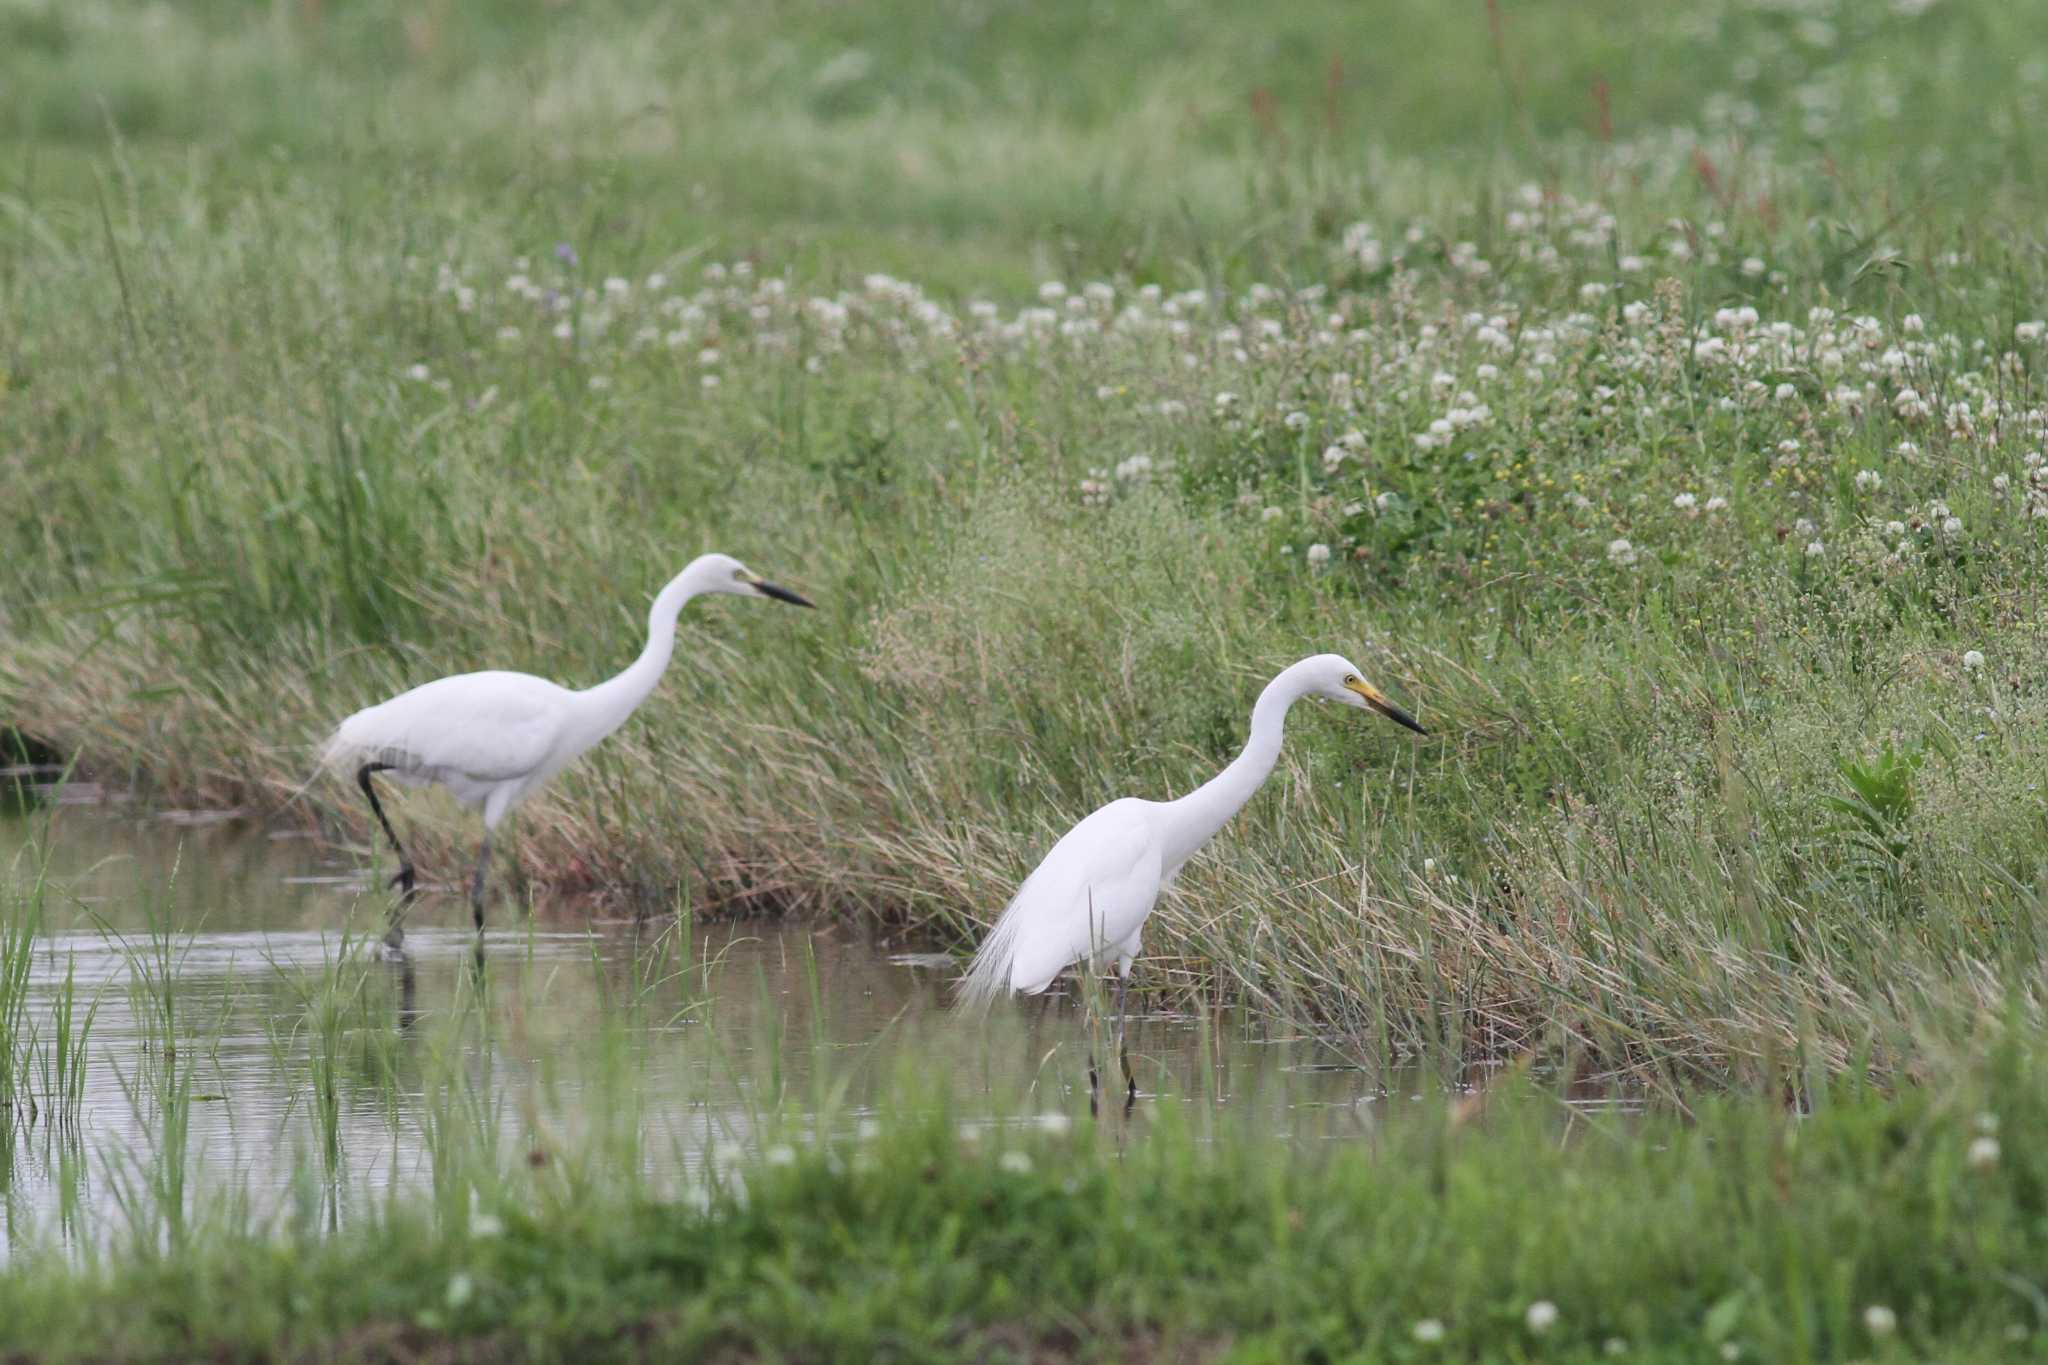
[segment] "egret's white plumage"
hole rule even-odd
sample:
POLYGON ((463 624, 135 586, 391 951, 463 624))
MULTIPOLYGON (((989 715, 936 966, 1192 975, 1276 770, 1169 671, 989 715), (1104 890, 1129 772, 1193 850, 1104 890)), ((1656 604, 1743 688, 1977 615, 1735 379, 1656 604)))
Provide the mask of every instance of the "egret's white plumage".
POLYGON ((650 610, 647 643, 634 663, 610 680, 579 692, 522 672, 486 671, 440 678, 357 712, 341 722, 323 748, 324 764, 355 777, 400 857, 401 869, 393 884, 412 890, 413 870, 376 797, 369 778, 381 772, 406 785, 440 784, 467 807, 481 810, 487 834, 471 889, 478 925, 482 925, 482 890, 491 834, 507 814, 571 762, 617 729, 651 693, 671 660, 679 612, 695 596, 713 593, 768 597, 808 606, 804 598, 759 578, 730 556, 709 553, 694 560, 662 589, 650 610))
POLYGON ((1099 968, 1113 962, 1125 978, 1140 948, 1141 931, 1157 901, 1185 863, 1250 799, 1277 762, 1287 711, 1297 699, 1314 696, 1377 711, 1419 733, 1427 732, 1364 680, 1359 669, 1340 655, 1324 654, 1306 658, 1279 673, 1262 692, 1252 713, 1250 737, 1240 755, 1216 777, 1185 797, 1163 802, 1124 797, 1092 812, 1063 836, 1024 882, 978 950, 960 988, 963 1001, 980 1007, 1010 992, 1041 993, 1068 967, 1083 960, 1099 968))

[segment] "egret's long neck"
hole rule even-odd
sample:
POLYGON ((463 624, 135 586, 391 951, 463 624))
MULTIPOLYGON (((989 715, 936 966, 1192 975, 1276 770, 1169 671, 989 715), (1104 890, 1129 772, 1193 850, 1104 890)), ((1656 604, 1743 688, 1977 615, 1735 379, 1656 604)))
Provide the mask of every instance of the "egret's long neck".
POLYGON ((658 594, 649 612, 647 641, 637 660, 616 676, 578 694, 583 718, 583 733, 578 736, 585 748, 610 735, 642 704, 660 680, 672 656, 680 610, 703 589, 687 569, 669 582, 658 594))
POLYGON ((1167 837, 1166 866, 1174 869, 1194 854, 1244 806, 1272 771, 1281 748, 1286 713, 1300 692, 1284 674, 1268 684, 1259 697, 1252 714, 1250 737, 1241 752, 1222 772, 1195 791, 1169 804, 1172 810, 1167 837))

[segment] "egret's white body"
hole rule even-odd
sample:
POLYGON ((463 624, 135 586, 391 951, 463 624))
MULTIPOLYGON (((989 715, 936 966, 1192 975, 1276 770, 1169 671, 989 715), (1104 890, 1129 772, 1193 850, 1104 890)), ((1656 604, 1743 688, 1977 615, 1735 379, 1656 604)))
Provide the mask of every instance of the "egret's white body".
POLYGON ((649 612, 648 641, 637 659, 620 674, 591 688, 574 691, 533 675, 499 670, 443 677, 357 712, 342 721, 324 746, 323 763, 355 777, 400 856, 401 870, 394 882, 411 892, 413 870, 370 785, 370 775, 381 772, 406 785, 441 785, 464 806, 481 810, 486 835, 472 890, 479 928, 482 922, 482 887, 492 832, 513 809, 574 760, 615 731, 648 697, 665 671, 673 652, 678 614, 693 597, 711 593, 765 596, 809 606, 800 596, 759 579, 732 557, 713 553, 694 560, 662 589, 649 612))
POLYGON ((1120 798, 1089 814, 1060 839, 1022 885, 976 953, 961 988, 963 1001, 981 1006, 1006 993, 1042 993, 1068 966, 1086 961, 1098 970, 1114 962, 1122 984, 1140 950, 1142 931, 1159 898, 1184 866, 1256 792, 1278 760, 1287 711, 1297 699, 1314 696, 1379 712, 1419 733, 1427 733, 1368 683, 1355 665, 1337 654, 1308 657, 1282 671, 1263 690, 1253 710, 1249 740, 1237 758, 1212 780, 1177 801, 1120 798))

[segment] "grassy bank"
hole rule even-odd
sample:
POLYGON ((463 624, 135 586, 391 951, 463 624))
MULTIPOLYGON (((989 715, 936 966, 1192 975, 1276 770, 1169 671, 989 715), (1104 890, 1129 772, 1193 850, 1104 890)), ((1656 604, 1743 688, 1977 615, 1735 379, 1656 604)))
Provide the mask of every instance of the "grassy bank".
MULTIPOLYGON (((691 554, 715 546, 819 598, 815 619, 718 603, 693 613, 679 664, 648 711, 521 816, 527 876, 652 903, 856 915, 953 940, 970 935, 1065 824, 1114 794, 1183 792, 1229 757, 1263 678, 1304 652, 1343 649, 1437 732, 1429 743, 1311 713, 1297 718, 1281 773, 1163 910, 1149 980, 1231 994, 1334 1031, 1362 1055, 1561 1052, 1649 1078, 1773 1073, 1793 1058, 1900 1073, 1970 1032, 2040 961, 2043 515, 2043 261, 2032 124, 2048 91, 2039 42, 2001 5, 1869 9, 1399 7, 1362 34, 1344 6, 1190 6, 1172 29, 1067 9, 578 6, 574 11, 218 6, 156 12, 148 44, 88 8, 11 6, 0 283, 10 324, 0 345, 0 711, 168 800, 279 809, 367 843, 372 827, 339 786, 297 791, 332 720, 414 681, 482 665, 592 682, 632 657, 648 595, 691 554)), ((427 866, 452 868, 468 828, 426 801, 427 866)))
POLYGON ((35 1260, 0 1279, 0 1341, 20 1359, 667 1359, 679 1352, 719 1359, 1654 1360, 2003 1360, 2038 1350, 2047 1329, 2033 1285, 2043 1253, 2036 1144, 1999 1140, 2039 1122, 2040 1077, 2004 1069, 1989 1096, 1964 1089, 1898 1103, 1853 1090, 1826 1094, 1805 1121, 1749 1099, 1712 1102, 1692 1124, 1572 1118, 1554 1099, 1510 1087, 1464 1125, 1433 1100, 1394 1117, 1377 1140, 1306 1152, 1236 1128, 1198 1136, 1170 1105, 1149 1110, 1127 1147, 1116 1126, 998 1128, 963 1138, 942 1095, 918 1089, 859 1138, 768 1147, 726 1159, 697 1200, 664 1202, 589 1178, 571 1158, 479 1180, 488 1192, 444 1219, 400 1198, 318 1239, 205 1227, 167 1257, 125 1248, 79 1269, 35 1260))

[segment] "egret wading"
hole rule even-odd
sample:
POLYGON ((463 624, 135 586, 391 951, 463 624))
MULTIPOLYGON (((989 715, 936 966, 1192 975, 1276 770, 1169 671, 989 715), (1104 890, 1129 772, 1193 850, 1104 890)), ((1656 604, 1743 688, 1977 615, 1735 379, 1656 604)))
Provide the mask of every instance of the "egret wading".
POLYGON ((400 860, 392 883, 409 900, 415 888, 415 869, 380 802, 371 778, 380 772, 405 785, 441 785, 465 807, 481 810, 485 833, 469 890, 477 929, 484 927, 484 891, 493 832, 508 814, 567 765, 615 731, 649 696, 671 661, 679 612, 695 597, 709 593, 764 597, 807 607, 813 604, 794 592, 765 581, 730 556, 709 553, 692 561, 661 590, 649 611, 647 643, 634 663, 610 680, 578 692, 523 672, 487 671, 440 678, 357 712, 341 722, 325 745, 322 762, 343 774, 352 773, 400 860))
MULTIPOLYGON (((976 953, 959 990, 963 1003, 982 1008, 1003 994, 1043 992, 1068 966, 1084 961, 1097 971, 1114 962, 1118 976, 1116 1042, 1130 1104, 1137 1091, 1124 1045, 1124 993, 1145 922, 1182 867, 1247 803, 1278 761, 1287 711, 1299 699, 1314 697, 1374 711, 1421 735, 1428 732, 1363 678, 1360 668, 1339 655, 1322 653, 1283 669, 1263 690, 1253 710, 1249 738, 1240 755, 1217 776, 1188 795, 1168 802, 1123 797, 1095 810, 1063 836, 1021 886, 976 953)), ((1098 1082, 1093 1055, 1089 1067, 1092 1105, 1098 1082)))

